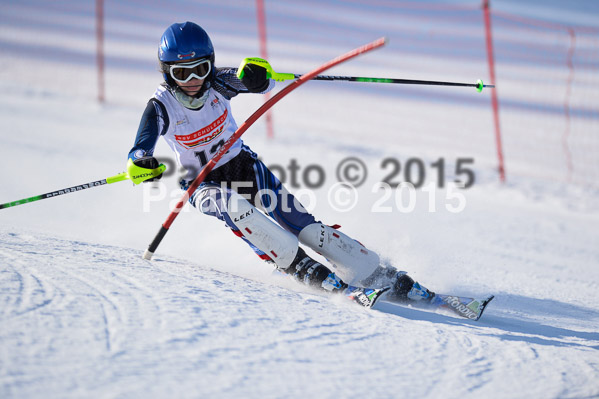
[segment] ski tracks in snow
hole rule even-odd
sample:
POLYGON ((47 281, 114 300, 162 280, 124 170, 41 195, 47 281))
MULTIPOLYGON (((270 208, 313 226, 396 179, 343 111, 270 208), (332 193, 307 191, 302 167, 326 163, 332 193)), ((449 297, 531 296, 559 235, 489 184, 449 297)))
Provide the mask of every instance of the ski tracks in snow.
POLYGON ((27 375, 30 394, 41 394, 35 389, 51 380, 53 385, 64 385, 75 392, 82 386, 95 386, 94 379, 112 373, 111 368, 98 367, 94 373, 81 374, 80 366, 84 369, 97 361, 102 364, 121 355, 136 342, 145 342, 147 335, 160 334, 162 323, 160 309, 151 291, 119 269, 126 267, 127 259, 123 259, 123 252, 113 257, 109 248, 82 243, 10 233, 2 239, 3 245, 0 249, 0 300, 3 305, 0 314, 2 326, 2 352, 0 356, 0 375, 3 387, 19 386, 24 382, 20 376, 27 375))
MULTIPOLYGON (((541 306, 528 306, 537 315, 506 308, 500 295, 480 322, 379 302, 376 311, 365 310, 341 297, 316 293, 290 280, 255 281, 184 262, 158 256, 151 262, 142 260, 140 251, 0 230, 0 397, 72 397, 99 396, 112 397, 153 396, 197 397, 201 394, 234 397, 296 397, 308 395, 335 398, 345 395, 391 397, 444 397, 448 391, 456 397, 521 397, 522 392, 539 397, 581 397, 599 393, 598 335, 591 330, 572 329, 540 312, 541 306)), ((507 302, 525 307, 532 299, 509 296, 507 302)), ((597 312, 585 311, 593 324, 597 312)), ((559 309, 565 313, 573 307, 564 303, 559 309)))

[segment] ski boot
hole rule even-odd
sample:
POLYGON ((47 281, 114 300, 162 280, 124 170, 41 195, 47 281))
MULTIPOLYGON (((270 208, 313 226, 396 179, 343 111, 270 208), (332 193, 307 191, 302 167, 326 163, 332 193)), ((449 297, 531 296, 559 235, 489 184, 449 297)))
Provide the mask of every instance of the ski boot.
POLYGON ((330 292, 337 292, 347 288, 347 284, 342 281, 328 268, 306 254, 304 250, 300 247, 294 259, 291 264, 287 269, 283 269, 284 272, 291 275, 299 281, 307 285, 323 289, 330 292))
POLYGON ((415 302, 424 303, 431 302, 435 296, 435 293, 427 289, 416 282, 404 272, 399 271, 397 275, 396 279, 387 297, 392 301, 397 302, 415 302))
POLYGON ((283 270, 285 273, 293 275, 296 279, 307 285, 319 288, 329 292, 342 293, 355 302, 368 308, 372 307, 380 295, 388 290, 389 288, 376 289, 364 288, 350 286, 345 283, 328 268, 307 255, 304 250, 300 247, 294 260, 288 268, 283 270))

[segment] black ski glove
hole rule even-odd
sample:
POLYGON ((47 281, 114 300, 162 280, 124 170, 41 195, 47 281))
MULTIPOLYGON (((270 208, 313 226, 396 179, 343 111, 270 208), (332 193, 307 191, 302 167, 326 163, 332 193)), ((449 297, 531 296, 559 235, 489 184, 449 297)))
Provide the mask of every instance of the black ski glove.
POLYGON ((264 91, 268 88, 269 84, 269 79, 267 79, 267 71, 264 67, 254 64, 249 63, 244 66, 243 70, 244 76, 243 74, 242 82, 250 92, 255 93, 259 93, 264 91))
MULTIPOLYGON (((135 165, 141 167, 141 168, 152 169, 158 168, 160 166, 158 161, 152 156, 145 156, 143 157, 138 159, 133 162, 135 165)), ((159 180, 162 178, 162 174, 150 179, 144 180, 143 183, 145 183, 159 180)))

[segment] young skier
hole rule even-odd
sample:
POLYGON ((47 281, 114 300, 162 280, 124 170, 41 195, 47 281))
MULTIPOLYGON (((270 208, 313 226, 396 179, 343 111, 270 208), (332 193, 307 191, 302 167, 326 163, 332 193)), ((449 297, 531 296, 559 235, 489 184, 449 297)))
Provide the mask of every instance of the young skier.
MULTIPOLYGON (((318 221, 311 215, 242 141, 238 140, 221 159, 189 200, 192 205, 205 214, 217 217, 249 244, 262 259, 275 264, 278 269, 295 277, 306 284, 334 292, 343 292, 362 305, 371 306, 379 294, 392 286, 388 296, 398 301, 431 301, 435 294, 413 281, 405 272, 398 272, 395 268, 382 266, 378 255, 338 230, 318 221), (323 255, 332 264, 332 270, 308 256, 299 245, 301 243, 323 255)), ((237 76, 237 68, 216 68, 213 45, 207 33, 199 26, 190 22, 172 24, 162 35, 158 51, 159 64, 164 80, 148 103, 141 120, 134 145, 129 154, 127 169, 130 176, 156 171, 159 165, 153 154, 158 138, 163 137, 175 154, 178 164, 188 172, 180 181, 182 189, 186 189, 199 172, 238 127, 231 114, 230 100, 240 93, 266 93, 274 87, 274 80, 267 79, 266 68, 253 64, 245 65, 241 81, 237 76)))

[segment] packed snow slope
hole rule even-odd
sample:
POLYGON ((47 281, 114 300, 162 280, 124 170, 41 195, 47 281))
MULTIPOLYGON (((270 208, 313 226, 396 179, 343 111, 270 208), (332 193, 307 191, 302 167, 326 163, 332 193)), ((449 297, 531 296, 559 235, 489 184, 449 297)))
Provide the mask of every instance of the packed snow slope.
MULTIPOLYGON (((492 116, 487 106, 489 94, 472 92, 467 102, 428 100, 430 93, 367 85, 309 82, 280 102, 274 110, 276 139, 268 140, 261 120, 243 138, 322 221, 335 224, 434 291, 469 296, 497 295, 480 321, 474 322, 447 315, 381 303, 369 311, 338 297, 325 295, 275 274, 221 223, 188 208, 178 217, 151 262, 140 258, 180 194, 174 172, 153 187, 123 182, 0 210, 0 398, 137 397, 337 397, 358 396, 421 398, 586 398, 599 396, 599 194, 585 187, 510 175, 507 184, 499 184, 492 153, 492 116), (338 165, 348 158, 359 158, 368 169, 368 176, 355 193, 334 191, 338 165), (385 191, 377 189, 382 181, 401 182, 408 159, 421 160, 426 180, 419 190, 385 191), (472 187, 462 191, 447 183, 468 177, 456 172, 460 160, 475 176, 472 187), (433 126, 431 115, 440 115, 452 123, 433 126), (444 160, 444 187, 440 187, 439 159, 444 160), (393 174, 395 161, 401 161, 401 172, 393 174), (462 145, 465 137, 480 137, 462 145)), ((0 115, 4 129, 0 134, 0 204, 108 177, 123 171, 144 106, 161 78, 154 63, 158 38, 171 22, 192 19, 204 25, 213 36, 219 65, 236 66, 242 58, 258 54, 252 2, 106 2, 107 30, 106 103, 97 104, 93 26, 93 2, 3 2, 0 12, 0 115)), ((270 27, 280 33, 271 43, 274 70, 303 72, 384 34, 395 25, 376 4, 347 14, 337 12, 342 2, 320 1, 294 9, 295 2, 271 2, 270 27), (297 25, 274 17, 294 15, 297 25), (367 24, 346 36, 348 26, 367 24)), ((390 46, 334 69, 335 74, 399 76, 395 62, 418 65, 424 55, 398 54, 390 46)), ((248 95, 232 100, 237 122, 245 120, 265 99, 248 95)), ((588 20, 595 10, 577 8, 574 1, 556 18, 588 20)), ((456 64, 428 54, 434 66, 458 74, 456 64)), ((155 153, 166 162, 173 158, 162 142, 155 153)), ((552 1, 542 13, 549 13, 560 5, 552 1)), ((418 161, 413 161, 413 176, 417 176, 418 161)))
MULTIPOLYGON (((2 264, 2 397, 196 397, 206 395, 225 397, 341 397, 349 395, 387 397, 502 397, 591 397, 597 393, 598 310, 591 304, 539 296, 539 286, 557 284, 545 275, 527 284, 538 288, 497 290, 498 300, 479 323, 405 308, 394 308, 394 314, 369 311, 339 297, 331 298, 296 287, 292 281, 256 281, 183 260, 159 256, 152 262, 142 260, 136 250, 2 229, 0 257, 2 264)), ((561 285, 581 285, 575 278, 563 278, 561 285)), ((477 280, 492 281, 484 276, 477 280)))

